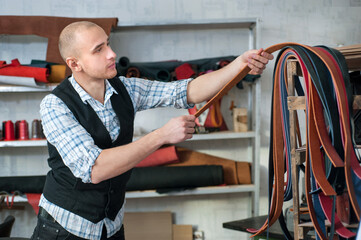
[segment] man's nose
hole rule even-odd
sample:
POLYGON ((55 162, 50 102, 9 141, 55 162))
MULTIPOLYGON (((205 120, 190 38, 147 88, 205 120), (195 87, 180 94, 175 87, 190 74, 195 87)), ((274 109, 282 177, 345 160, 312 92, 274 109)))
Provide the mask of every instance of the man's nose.
POLYGON ((111 59, 115 59, 116 58, 116 54, 111 48, 110 46, 108 49, 109 50, 108 53, 108 58, 111 59))

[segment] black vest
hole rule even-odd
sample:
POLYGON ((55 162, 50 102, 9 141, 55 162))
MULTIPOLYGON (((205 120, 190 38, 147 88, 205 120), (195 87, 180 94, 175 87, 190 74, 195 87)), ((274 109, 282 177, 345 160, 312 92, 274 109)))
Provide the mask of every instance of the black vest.
MULTIPOLYGON (((84 183, 73 175, 68 167, 64 165, 63 161, 56 148, 48 142, 49 157, 48 162, 51 169, 47 175, 46 181, 43 192, 46 199, 53 203, 94 223, 98 222, 106 217, 113 221, 124 203, 126 184, 129 179, 131 174, 131 170, 111 179, 102 182, 98 184, 84 183)), ((134 117, 134 111, 131 99, 127 91, 124 86, 118 78, 109 79, 110 83, 119 94, 113 94, 110 100, 113 108, 120 122, 120 133, 117 139, 112 143, 110 136, 108 132, 96 113, 89 104, 84 104, 70 82, 66 79, 57 87, 51 92, 61 99, 68 107, 82 126, 83 126, 92 137, 96 145, 101 149, 105 149, 130 143, 133 137, 134 117)))

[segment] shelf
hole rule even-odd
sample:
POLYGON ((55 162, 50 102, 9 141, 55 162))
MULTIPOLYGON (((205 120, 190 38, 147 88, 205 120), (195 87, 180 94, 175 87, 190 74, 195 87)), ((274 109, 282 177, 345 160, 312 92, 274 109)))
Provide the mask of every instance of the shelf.
MULTIPOLYGON (((255 137, 255 132, 251 131, 247 132, 239 132, 223 131, 221 132, 217 132, 206 134, 194 134, 192 139, 188 139, 187 141, 195 141, 212 140, 231 139, 235 139, 250 138, 255 137)), ((5 147, 46 147, 47 145, 47 141, 45 140, 19 140, 15 141, 0 141, 0 148, 5 147)), ((133 140, 135 140, 139 139, 139 136, 133 138, 133 140)))
MULTIPOLYGON (((252 184, 247 184, 245 185, 237 185, 223 186, 201 187, 190 190, 186 190, 177 192, 163 193, 162 194, 158 193, 154 190, 138 191, 130 191, 126 192, 126 198, 129 199, 145 198, 164 197, 180 196, 195 195, 202 195, 221 194, 236 193, 249 192, 253 192, 256 186, 252 184)), ((14 203, 27 203, 28 201, 25 195, 20 196, 16 195, 14 198, 14 203)), ((8 200, 11 201, 12 196, 9 196, 8 200)))
POLYGON ((0 92, 5 93, 10 92, 8 93, 19 92, 49 92, 53 90, 57 85, 58 84, 47 84, 47 85, 36 87, 21 86, 11 85, 0 85, 0 92))
POLYGON ((47 146, 47 141, 45 140, 18 140, 16 141, 0 141, 0 147, 42 147, 47 146))
MULTIPOLYGON (((252 138, 256 136, 256 134, 254 131, 242 132, 222 131, 220 132, 216 132, 204 134, 194 134, 192 138, 185 141, 195 141, 212 140, 237 139, 248 138, 252 138)), ((142 136, 135 136, 133 140, 136 140, 140 138, 142 136)))
MULTIPOLYGON (((13 199, 13 202, 16 203, 27 203, 28 201, 27 197, 25 196, 27 195, 15 195, 13 199)), ((6 196, 2 195, 0 196, 5 197, 4 200, 6 205, 7 200, 8 202, 9 200, 9 205, 12 200, 12 196, 10 195, 8 195, 8 199, 6 196)))
POLYGON ((210 140, 232 139, 250 138, 255 137, 255 131, 242 132, 222 131, 221 132, 217 132, 205 134, 195 134, 194 133, 193 138, 186 140, 189 141, 210 140))
POLYGON ((154 190, 138 191, 132 191, 126 192, 126 198, 130 199, 133 198, 142 198, 165 197, 177 196, 198 195, 221 194, 234 193, 249 192, 253 192, 255 188, 255 184, 247 184, 243 185, 235 185, 225 186, 205 187, 201 187, 189 190, 186 190, 177 192, 161 193, 163 194, 158 193, 154 190))
POLYGON ((124 24, 118 24, 118 26, 112 29, 113 32, 125 30, 129 31, 140 30, 172 30, 183 29, 181 30, 187 29, 192 30, 208 28, 209 29, 241 28, 247 28, 252 29, 257 22, 258 18, 245 18, 239 19, 225 19, 203 20, 192 20, 188 22, 164 22, 154 23, 148 24, 150 23, 124 24))

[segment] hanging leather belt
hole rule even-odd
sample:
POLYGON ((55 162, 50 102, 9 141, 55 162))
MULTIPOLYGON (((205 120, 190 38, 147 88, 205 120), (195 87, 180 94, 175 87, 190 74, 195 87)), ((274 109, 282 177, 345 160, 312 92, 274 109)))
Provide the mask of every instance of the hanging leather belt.
MULTIPOLYGON (((260 229, 249 229, 255 236, 267 230, 279 218, 287 240, 292 238, 285 226, 282 211, 283 202, 291 198, 291 162, 287 100, 287 79, 285 62, 289 59, 296 59, 300 64, 305 86, 306 99, 306 144, 305 177, 306 198, 311 219, 319 238, 327 239, 324 224, 325 216, 332 224, 330 236, 333 236, 333 229, 341 236, 347 239, 356 235, 344 227, 335 213, 335 196, 344 190, 344 182, 346 182, 347 190, 356 217, 360 220, 360 210, 359 203, 361 203, 359 190, 355 193, 354 183, 358 185, 361 181, 361 169, 355 151, 353 143, 352 118, 350 111, 352 104, 352 95, 349 88, 348 70, 343 56, 335 50, 325 47, 312 47, 296 43, 288 42, 271 46, 264 50, 269 53, 282 49, 277 58, 277 62, 275 66, 272 105, 271 131, 269 163, 269 217, 260 229)), ((242 69, 238 75, 229 82, 203 107, 194 115, 197 117, 216 101, 222 97, 252 70, 247 66, 242 69)))

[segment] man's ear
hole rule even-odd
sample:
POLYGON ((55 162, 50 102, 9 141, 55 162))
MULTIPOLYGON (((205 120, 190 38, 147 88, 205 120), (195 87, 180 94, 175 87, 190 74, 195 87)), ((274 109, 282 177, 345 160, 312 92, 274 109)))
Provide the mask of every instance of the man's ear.
POLYGON ((77 72, 82 70, 81 66, 82 65, 78 64, 78 60, 76 58, 72 57, 68 57, 66 60, 66 63, 70 69, 74 72, 77 72))

